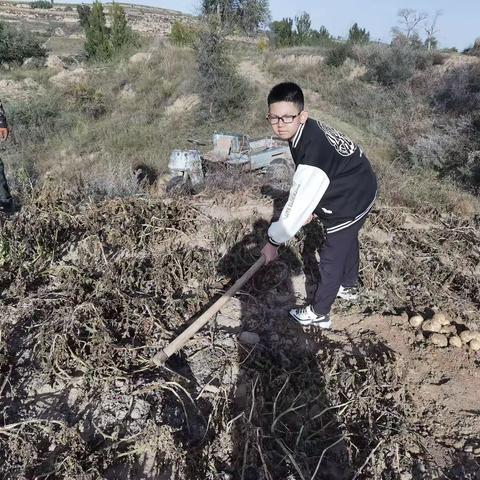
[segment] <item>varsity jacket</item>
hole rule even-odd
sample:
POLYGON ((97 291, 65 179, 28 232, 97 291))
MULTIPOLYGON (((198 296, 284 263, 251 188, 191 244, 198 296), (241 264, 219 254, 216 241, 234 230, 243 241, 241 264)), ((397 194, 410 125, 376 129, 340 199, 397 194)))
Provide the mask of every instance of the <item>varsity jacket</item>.
POLYGON ((305 124, 301 124, 295 135, 288 144, 296 167, 288 200, 282 211, 279 220, 271 224, 268 230, 269 241, 274 245, 279 245, 288 241, 297 233, 312 213, 316 214, 325 226, 327 233, 333 233, 346 228, 361 220, 373 206, 376 197, 377 187, 376 177, 368 160, 360 148, 343 134, 323 123, 309 118, 305 124))
POLYGON ((7 128, 8 126, 6 117, 4 109, 0 99, 0 128, 7 128))

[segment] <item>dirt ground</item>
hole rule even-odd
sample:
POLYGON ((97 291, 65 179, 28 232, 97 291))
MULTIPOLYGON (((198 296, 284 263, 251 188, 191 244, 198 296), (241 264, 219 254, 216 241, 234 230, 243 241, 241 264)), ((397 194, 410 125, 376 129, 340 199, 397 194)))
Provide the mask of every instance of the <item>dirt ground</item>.
POLYGON ((279 260, 261 270, 182 350, 159 369, 149 360, 257 260, 269 222, 283 206, 286 182, 253 173, 234 194, 222 188, 192 196, 174 193, 158 198, 143 197, 89 202, 61 189, 42 189, 12 217, 2 218, 1 253, 0 408, 2 412, 0 468, 3 478, 162 479, 214 478, 219 479, 475 479, 479 478, 480 433, 479 414, 479 356, 468 345, 440 347, 432 343, 433 333, 412 327, 409 321, 416 312, 430 318, 435 312, 444 314, 456 333, 479 330, 479 219, 464 220, 449 214, 424 219, 407 210, 378 203, 362 233, 362 299, 353 305, 336 301, 331 332, 300 328, 288 318, 288 308, 307 302, 316 282, 320 228, 315 222, 304 228, 301 235, 282 250, 279 260))

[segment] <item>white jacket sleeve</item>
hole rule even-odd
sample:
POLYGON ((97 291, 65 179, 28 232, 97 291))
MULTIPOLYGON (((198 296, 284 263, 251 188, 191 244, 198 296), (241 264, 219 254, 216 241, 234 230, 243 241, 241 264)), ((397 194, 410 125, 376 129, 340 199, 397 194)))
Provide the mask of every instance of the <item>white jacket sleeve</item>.
POLYGON ((294 237, 318 205, 329 185, 330 181, 326 173, 319 168, 312 166, 300 164, 297 168, 293 178, 288 200, 282 211, 279 220, 271 224, 268 230, 269 241, 275 245, 279 245, 286 242, 294 237))

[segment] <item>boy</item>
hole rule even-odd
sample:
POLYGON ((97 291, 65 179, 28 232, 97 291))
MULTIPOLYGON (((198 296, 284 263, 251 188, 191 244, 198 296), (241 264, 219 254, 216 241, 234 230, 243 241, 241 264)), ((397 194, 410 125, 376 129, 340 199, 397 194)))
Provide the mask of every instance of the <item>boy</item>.
POLYGON ((309 118, 304 108, 304 97, 301 88, 293 83, 281 83, 272 88, 268 97, 269 112, 267 118, 276 136, 288 141, 296 168, 287 202, 278 221, 271 224, 268 231, 268 243, 261 249, 267 264, 277 257, 278 246, 290 240, 302 226, 311 221, 315 214, 326 227, 327 237, 320 249, 320 278, 312 305, 291 310, 290 315, 302 325, 314 325, 324 328, 331 328, 330 308, 337 296, 349 300, 357 299, 359 256, 358 233, 375 201, 377 188, 376 178, 369 162, 360 148, 340 132, 318 121, 309 118))
MULTIPOLYGON (((4 166, 2 161, 0 158, 0 211, 9 212, 11 211, 13 206, 13 202, 4 173, 4 166)), ((8 138, 9 132, 8 126, 5 113, 1 101, 0 102, 0 140, 4 141, 8 138)))

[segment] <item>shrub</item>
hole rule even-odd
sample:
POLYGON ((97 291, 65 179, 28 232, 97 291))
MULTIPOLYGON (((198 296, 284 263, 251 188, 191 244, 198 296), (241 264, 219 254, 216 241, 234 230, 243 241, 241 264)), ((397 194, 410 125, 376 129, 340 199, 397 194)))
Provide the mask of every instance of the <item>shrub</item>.
POLYGON ((351 50, 350 45, 345 43, 341 43, 336 45, 329 50, 326 57, 325 62, 327 65, 335 67, 340 67, 345 61, 350 54, 351 50))
POLYGON ((480 184, 480 144, 474 124, 470 116, 464 116, 455 121, 444 120, 439 122, 429 131, 415 139, 407 148, 412 162, 418 166, 433 168, 442 173, 460 180, 471 187, 478 188, 480 184))
POLYGON ((368 51, 366 58, 366 66, 367 68, 366 79, 372 81, 376 81, 386 86, 391 86, 406 81, 414 74, 416 70, 423 70, 432 64, 432 54, 423 49, 417 49, 407 45, 401 46, 395 45, 393 46, 376 46, 368 51))
POLYGON ((46 50, 32 34, 28 32, 15 29, 6 25, 2 22, 0 22, 0 63, 14 63, 21 64, 27 58, 44 58, 46 55, 46 50))
POLYGON ((97 119, 107 111, 105 96, 94 88, 84 84, 76 85, 71 92, 73 97, 75 106, 83 113, 87 115, 88 117, 97 119))
POLYGON ((259 53, 263 53, 268 49, 269 45, 269 43, 268 38, 264 37, 262 37, 258 40, 257 45, 257 50, 259 53))
POLYGON ((81 5, 77 5, 77 13, 79 18, 80 26, 85 29, 89 26, 89 18, 91 11, 91 7, 88 5, 83 4, 81 5))
POLYGON ((237 74, 233 65, 227 55, 225 41, 224 37, 217 31, 210 29, 200 33, 198 41, 196 45, 196 52, 199 76, 200 90, 204 103, 207 107, 208 115, 224 116, 231 113, 236 110, 240 111, 244 109, 247 104, 251 89, 244 79, 237 74))
POLYGON ((175 45, 180 46, 186 46, 193 47, 198 36, 197 31, 191 26, 179 21, 175 21, 172 26, 169 36, 170 41, 175 45))
POLYGON ((48 9, 52 8, 53 4, 49 1, 43 0, 36 0, 38 1, 31 2, 30 5, 31 8, 48 9))
POLYGON ((480 64, 472 64, 462 66, 445 74, 442 78, 439 85, 433 93, 432 98, 433 105, 438 109, 444 112, 449 112, 461 115, 480 110, 480 64))

